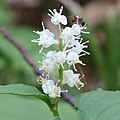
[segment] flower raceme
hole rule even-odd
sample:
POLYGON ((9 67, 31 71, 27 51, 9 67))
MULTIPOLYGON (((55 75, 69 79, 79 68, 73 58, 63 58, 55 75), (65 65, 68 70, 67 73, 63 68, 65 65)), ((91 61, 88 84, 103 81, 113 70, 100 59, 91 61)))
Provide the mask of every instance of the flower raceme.
POLYGON ((42 86, 43 93, 47 94, 49 97, 53 98, 60 97, 62 91, 63 92, 67 92, 66 90, 62 90, 62 86, 66 84, 71 87, 77 87, 80 91, 80 88, 84 86, 84 84, 81 80, 84 76, 79 75, 81 74, 75 74, 72 69, 71 71, 70 68, 70 66, 74 66, 73 67, 76 72, 75 64, 80 63, 78 64, 85 65, 80 59, 81 57, 85 55, 89 55, 90 53, 84 50, 84 49, 88 47, 87 43, 90 41, 83 42, 83 38, 81 37, 81 33, 86 34, 90 33, 85 31, 86 27, 87 26, 82 26, 77 23, 72 25, 71 27, 67 27, 61 28, 61 24, 63 25, 67 25, 67 19, 65 15, 62 15, 63 7, 63 5, 58 13, 56 9, 53 9, 53 11, 49 9, 49 13, 47 14, 50 16, 51 20, 51 21, 54 25, 58 25, 60 32, 59 39, 57 40, 56 41, 54 33, 50 32, 50 30, 49 29, 45 29, 43 22, 42 23, 43 30, 41 31, 32 31, 39 35, 39 38, 37 39, 32 40, 32 42, 34 42, 38 44, 41 47, 39 53, 43 55, 42 61, 40 61, 39 71, 40 70, 41 70, 45 72, 47 77, 45 78, 44 78, 40 76, 39 77, 38 81, 42 86), (50 78, 49 78, 52 72, 53 72, 58 69, 59 72, 58 81, 54 81, 50 78), (43 53, 44 48, 48 48, 52 46, 52 45, 56 45, 59 49, 60 50, 49 51, 45 53, 44 51, 43 53), (66 69, 65 64, 69 64, 66 66, 68 66, 66 69))

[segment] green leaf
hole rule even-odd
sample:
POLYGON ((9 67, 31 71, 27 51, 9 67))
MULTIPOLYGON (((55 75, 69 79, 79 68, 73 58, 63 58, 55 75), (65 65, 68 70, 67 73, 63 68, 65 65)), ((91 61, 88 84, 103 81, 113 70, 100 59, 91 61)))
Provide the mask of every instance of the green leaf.
POLYGON ((18 95, 27 96, 31 96, 36 97, 45 101, 46 99, 47 101, 47 96, 41 93, 38 89, 33 86, 21 84, 10 84, 12 85, 8 85, 0 86, 0 94, 7 94, 18 95))
POLYGON ((93 91, 84 93, 80 95, 79 99, 78 99, 76 104, 79 110, 81 115, 83 116, 85 120, 119 120, 120 118, 120 91, 105 91, 101 89, 100 89, 93 91))

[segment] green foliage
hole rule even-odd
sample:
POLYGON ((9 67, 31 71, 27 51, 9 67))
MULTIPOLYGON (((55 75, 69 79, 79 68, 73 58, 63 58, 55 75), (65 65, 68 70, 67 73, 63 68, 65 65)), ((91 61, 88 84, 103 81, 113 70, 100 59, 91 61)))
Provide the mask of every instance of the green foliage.
POLYGON ((90 46, 91 52, 93 56, 94 60, 96 63, 96 68, 98 69, 100 77, 102 78, 105 88, 109 90, 115 90, 120 88, 120 83, 119 85, 120 77, 119 79, 120 62, 119 46, 120 42, 119 37, 119 32, 118 28, 119 20, 117 17, 118 16, 111 17, 113 16, 108 16, 102 25, 101 25, 97 28, 96 28, 97 30, 102 32, 105 36, 104 44, 102 45, 101 45, 97 42, 102 40, 96 37, 95 36, 95 31, 93 30, 89 30, 91 31, 90 42, 90 46))
POLYGON ((55 118, 51 119, 52 120, 62 120, 58 117, 53 117, 55 118))
POLYGON ((101 89, 100 89, 93 91, 84 93, 80 95, 79 99, 77 101, 77 106, 79 110, 81 115, 84 116, 84 120, 118 120, 120 117, 120 113, 119 115, 120 109, 120 91, 105 91, 101 89))
MULTIPOLYGON (((18 83, 35 84, 36 81, 32 81, 36 79, 34 74, 33 73, 32 69, 30 67, 26 62, 22 56, 17 49, 2 36, 2 34, 0 34, 0 84, 5 84, 18 83)), ((13 25, 12 22, 10 22, 11 11, 8 9, 1 6, 0 9, 0 27, 4 27, 17 41, 20 44, 27 50, 35 61, 37 64, 37 61, 41 59, 41 56, 35 51, 39 51, 39 47, 36 45, 31 43, 31 38, 35 38, 36 36, 32 32, 34 28, 33 28, 26 26, 21 26, 13 25)))
POLYGON ((0 86, 0 94, 10 94, 19 95, 32 96, 40 95, 41 94, 39 90, 38 90, 33 86, 26 85, 20 84, 12 84, 10 85, 0 86))
MULTIPOLYGON (((50 120, 54 117, 53 116, 48 107, 45 103, 34 97, 29 97, 13 95, 4 94, 0 94, 0 119, 3 120, 50 120)), ((78 113, 69 105, 65 103, 61 102, 59 103, 59 107, 60 115, 62 120, 83 120, 78 117, 80 117, 78 113)))
POLYGON ((53 103, 52 103, 47 95, 43 94, 37 89, 33 86, 26 85, 20 84, 13 84, 11 85, 0 86, 0 94, 10 94, 15 95, 26 96, 30 96, 35 97, 39 99, 44 101, 48 106, 50 108, 51 112, 53 112, 54 115, 56 112, 56 111, 52 109, 56 107, 53 103))
POLYGON ((109 90, 115 90, 120 88, 120 76, 119 78, 120 70, 120 61, 119 46, 120 42, 119 37, 119 30, 118 26, 120 22, 119 21, 119 17, 117 16, 106 16, 109 17, 105 19, 105 21, 94 30, 95 29, 91 28, 89 30, 91 34, 88 36, 90 41, 90 45, 89 43, 91 54, 93 59, 96 64, 95 68, 98 70, 100 76, 105 88, 109 90), (103 33, 104 35, 104 41, 103 45, 98 42, 103 40, 97 37, 96 36, 96 32, 97 30, 103 33))
POLYGON ((49 120, 53 117, 52 114, 46 104, 38 99, 32 97, 28 97, 30 98, 24 96, 10 95, 9 95, 4 94, 0 95, 0 119, 3 120, 49 120))
POLYGON ((12 85, 8 85, 0 86, 0 94, 9 94, 16 95, 27 96, 31 96, 39 98, 43 100, 47 99, 47 96, 41 93, 38 89, 33 86, 26 85, 22 84, 10 84, 12 85))

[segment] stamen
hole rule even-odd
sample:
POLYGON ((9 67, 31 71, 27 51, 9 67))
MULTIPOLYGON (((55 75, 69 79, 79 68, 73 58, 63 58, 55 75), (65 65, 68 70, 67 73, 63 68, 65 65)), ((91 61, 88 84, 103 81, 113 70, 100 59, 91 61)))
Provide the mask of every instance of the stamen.
POLYGON ((47 15, 51 17, 52 19, 53 16, 48 13, 47 15))
POLYGON ((67 53, 71 51, 73 49, 69 49, 65 51, 67 53))
POLYGON ((53 9, 54 14, 53 15, 54 17, 55 13, 58 13, 56 9, 53 9))
POLYGON ((79 16, 76 16, 77 20, 77 24, 79 24, 79 18, 78 20, 79 16))
POLYGON ((85 30, 87 29, 86 25, 81 28, 85 30))
POLYGON ((83 38, 81 38, 80 43, 83 41, 83 38))
POLYGON ((56 83, 56 85, 57 87, 60 81, 59 79, 56 83))
POLYGON ((86 45, 81 44, 81 49, 88 48, 88 46, 86 45))
POLYGON ((43 84, 45 81, 45 79, 40 76, 39 76, 37 80, 37 81, 39 84, 43 84))
POLYGON ((44 57, 45 59, 46 54, 42 52, 42 54, 44 57))
POLYGON ((84 41, 86 42, 82 43, 83 45, 87 43, 89 43, 89 41, 84 41))
POLYGON ((86 75, 82 75, 80 78, 80 80, 84 78, 85 76, 86 75))
POLYGON ((38 31, 32 31, 35 32, 33 33, 40 34, 40 32, 38 31))
POLYGON ((44 24, 42 20, 42 25, 44 31, 45 29, 44 24))
POLYGON ((34 40, 31 40, 31 42, 37 42, 36 39, 32 39, 34 40))
POLYGON ((54 12, 52 10, 48 9, 48 10, 54 17, 54 12))
POLYGON ((88 34, 90 34, 90 32, 81 31, 81 33, 88 34))
POLYGON ((83 52, 89 55, 90 55, 90 53, 84 50, 82 50, 83 52))
POLYGON ((41 61, 38 61, 38 63, 41 63, 41 61))
POLYGON ((80 39, 81 35, 77 35, 79 36, 75 36, 75 39, 80 39))
POLYGON ((45 76, 45 73, 43 71, 42 76, 45 76))
POLYGON ((64 67, 62 63, 61 62, 61 66, 64 70, 64 67))
POLYGON ((86 55, 85 53, 81 54, 80 53, 79 57, 86 55))
POLYGON ((68 92, 68 90, 61 90, 61 92, 68 92))
POLYGON ((39 52, 40 55, 44 47, 41 47, 40 51, 39 52))
POLYGON ((67 42, 63 50, 64 51, 65 51, 69 43, 70 42, 67 42))
POLYGON ((63 6, 61 6, 59 14, 60 13, 61 14, 63 10, 63 6))
POLYGON ((83 63, 81 63, 83 62, 79 60, 77 63, 79 63, 85 66, 87 65, 83 63))
MULTIPOLYGON (((77 79, 75 85, 79 91, 84 85, 84 83, 79 80, 81 79, 77 79)), ((83 75, 82 78, 84 77, 83 75)))
POLYGON ((75 64, 73 64, 73 67, 76 72, 77 72, 77 69, 75 68, 75 64))
MULTIPOLYGON (((34 39, 32 40, 30 41, 32 42, 39 43, 40 39, 34 39)), ((39 44, 38 43, 38 45, 39 45, 39 44)))

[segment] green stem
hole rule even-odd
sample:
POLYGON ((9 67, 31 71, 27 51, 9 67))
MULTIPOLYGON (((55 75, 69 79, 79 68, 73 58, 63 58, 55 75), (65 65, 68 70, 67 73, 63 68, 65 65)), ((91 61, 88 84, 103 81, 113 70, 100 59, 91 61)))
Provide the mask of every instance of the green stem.
POLYGON ((61 65, 60 66, 59 73, 59 77, 60 83, 59 81, 59 86, 62 87, 63 74, 63 69, 61 65))
POLYGON ((55 118, 56 116, 59 117, 59 113, 57 108, 56 107, 52 109, 51 110, 51 111, 53 114, 55 118))
MULTIPOLYGON (((63 74, 63 69, 61 65, 60 66, 59 73, 59 77, 60 83, 59 81, 59 86, 62 87, 63 74)), ((62 43, 62 39, 60 39, 59 42, 59 48, 62 52, 63 48, 62 43)))
MULTIPOLYGON (((59 39, 59 49, 62 51, 63 50, 62 39, 59 39)), ((59 23, 58 27, 60 35, 61 35, 61 27, 59 23)))
POLYGON ((59 49, 62 51, 63 50, 62 39, 59 39, 59 49))
MULTIPOLYGON (((63 74, 63 69, 61 65, 60 64, 59 73, 59 77, 60 83, 59 81, 59 86, 62 87, 63 74)), ((59 48, 62 52, 63 50, 62 39, 59 39, 59 48)), ((58 25, 60 34, 61 36, 61 27, 59 23, 59 27, 58 25)))
POLYGON ((59 114, 58 107, 58 103, 59 99, 55 99, 51 101, 51 105, 49 106, 52 113, 53 113, 54 117, 57 117, 55 116, 60 117, 59 114))

